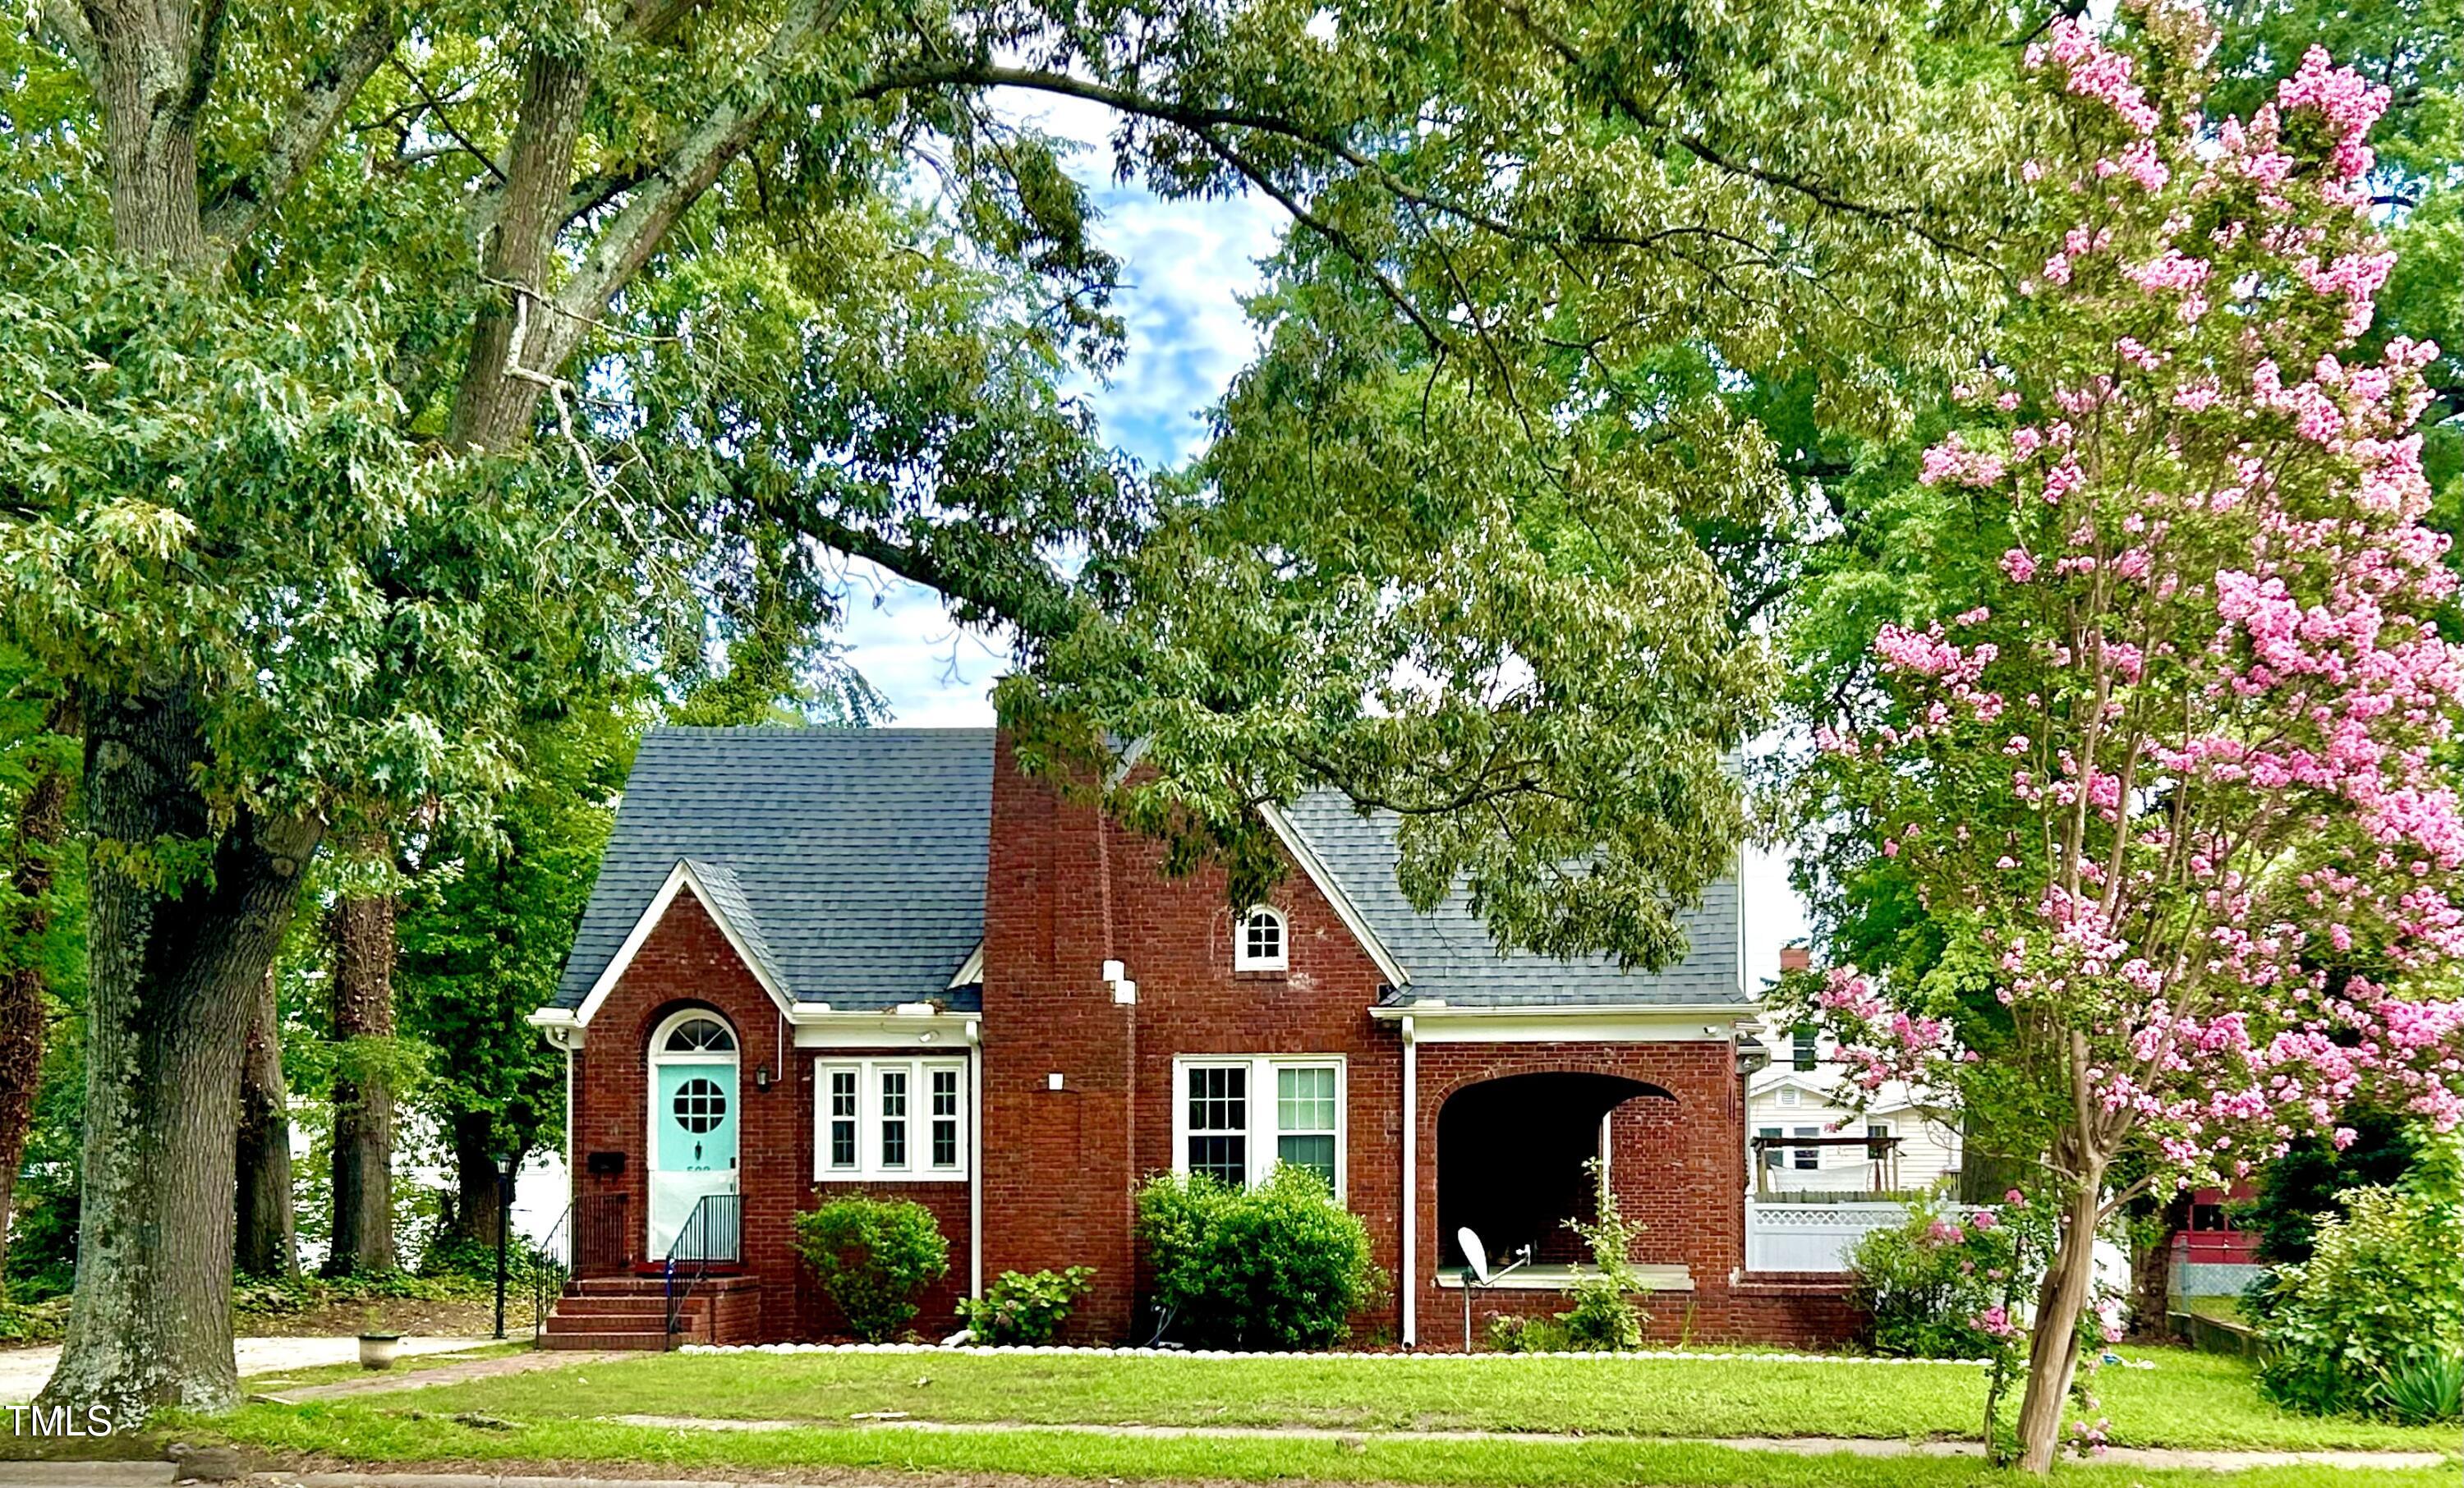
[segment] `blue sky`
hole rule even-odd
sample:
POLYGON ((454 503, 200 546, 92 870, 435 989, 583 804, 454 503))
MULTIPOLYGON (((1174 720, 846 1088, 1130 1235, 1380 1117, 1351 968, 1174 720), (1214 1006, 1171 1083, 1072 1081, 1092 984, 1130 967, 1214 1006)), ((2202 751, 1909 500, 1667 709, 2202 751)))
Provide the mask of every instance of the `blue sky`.
MULTIPOLYGON (((1239 302, 1261 285, 1259 261, 1271 252, 1287 219, 1274 204, 1251 197, 1211 202, 1163 202, 1139 187, 1111 186, 1101 111, 1067 100, 1013 111, 1015 116, 1089 143, 1077 162, 1081 180, 1106 183, 1093 193, 1101 214, 1097 239, 1124 262, 1124 284, 1114 302, 1129 331, 1125 361, 1107 382, 1083 388, 1115 447, 1150 467, 1175 465, 1196 451, 1205 439, 1201 417, 1256 350, 1256 336, 1239 302)), ((849 659, 892 704, 897 723, 917 726, 984 726, 993 721, 987 692, 1005 662, 999 646, 955 626, 933 593, 873 571, 852 598, 845 634, 849 659)), ((1744 871, 1748 984, 1775 974, 1778 946, 1804 934, 1804 911, 1787 886, 1784 864, 1769 853, 1749 852, 1744 871)))

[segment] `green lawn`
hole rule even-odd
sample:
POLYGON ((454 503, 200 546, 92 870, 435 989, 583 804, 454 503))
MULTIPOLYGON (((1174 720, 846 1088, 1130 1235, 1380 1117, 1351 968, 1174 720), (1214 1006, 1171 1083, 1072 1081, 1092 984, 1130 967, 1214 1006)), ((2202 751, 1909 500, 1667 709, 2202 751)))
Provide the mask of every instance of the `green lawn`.
MULTIPOLYGON (((995 1434, 938 1433, 902 1429, 803 1428, 760 1433, 670 1430, 575 1420, 472 1424, 428 1413, 338 1404, 291 1408, 253 1406, 212 1424, 223 1435, 262 1448, 365 1463, 464 1463, 519 1472, 514 1465, 622 1461, 666 1471, 724 1470, 751 1472, 826 1468, 1012 1475, 1092 1480, 1306 1481, 1428 1485, 1438 1488, 2030 1488, 2036 1480, 1969 1459, 1808 1456, 1683 1444, 1609 1440, 1580 1442, 1255 1440, 1121 1438, 1029 1430, 995 1434)), ((2059 1480, 2084 1488, 2453 1488, 2457 1473, 2452 1464, 2428 1470, 2274 1468, 2221 1474, 2081 1464, 2058 1468, 2059 1480)))
MULTIPOLYGON (((443 1417, 476 1413, 583 1439, 605 1428, 590 1418, 648 1414, 844 1424, 857 1412, 898 1411, 928 1421, 1320 1427, 1351 1431, 1468 1430, 1627 1436, 1834 1436, 1973 1439, 1979 1428, 1984 1374, 1973 1367, 1692 1360, 1223 1360, 1178 1357, 660 1354, 464 1383, 390 1391, 360 1408, 443 1417)), ((2456 1433, 2286 1414, 2261 1401, 2243 1359, 2164 1349, 2154 1369, 2106 1368, 2098 1381, 2115 1444, 2225 1449, 2393 1448, 2453 1452, 2456 1433)), ((249 1430, 273 1431, 282 1408, 256 1408, 249 1430)), ((728 1452, 760 1451, 749 1433, 730 1433, 728 1452)), ((383 1416, 352 1414, 355 1425, 376 1431, 383 1416)))

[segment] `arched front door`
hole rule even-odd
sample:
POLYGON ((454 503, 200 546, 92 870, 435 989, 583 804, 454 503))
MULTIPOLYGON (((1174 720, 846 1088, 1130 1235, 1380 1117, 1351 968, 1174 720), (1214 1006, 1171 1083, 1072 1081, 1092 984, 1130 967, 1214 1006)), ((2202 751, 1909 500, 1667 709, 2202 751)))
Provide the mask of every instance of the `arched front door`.
POLYGON ((737 1193, 739 1123, 738 1045, 732 1028, 715 1013, 693 1009, 663 1021, 650 1040, 649 1185, 649 1259, 667 1259, 698 1202, 706 1195, 737 1193))

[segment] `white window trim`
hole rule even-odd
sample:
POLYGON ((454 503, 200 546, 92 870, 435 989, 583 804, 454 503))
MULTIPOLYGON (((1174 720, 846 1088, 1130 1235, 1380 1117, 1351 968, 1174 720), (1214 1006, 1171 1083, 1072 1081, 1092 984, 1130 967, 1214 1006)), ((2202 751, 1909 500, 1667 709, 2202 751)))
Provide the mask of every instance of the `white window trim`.
POLYGON ((813 1085, 814 1182, 944 1182, 968 1180, 972 1157, 969 1140, 967 1057, 900 1057, 816 1060, 813 1085), (937 1070, 955 1071, 958 1075, 957 1160, 956 1166, 931 1166, 931 1074, 937 1070), (857 1078, 857 1163, 849 1168, 830 1164, 830 1078, 837 1071, 855 1071, 857 1078), (907 1074, 906 1111, 908 1164, 894 1169, 880 1162, 882 1127, 880 1077, 884 1071, 901 1071, 907 1074))
POLYGON ((1288 971, 1290 945, 1290 928, 1288 915, 1269 905, 1256 904, 1244 909, 1236 917, 1233 928, 1233 964, 1235 972, 1257 971, 1288 971), (1248 930, 1250 921, 1261 914, 1270 915, 1277 924, 1279 953, 1270 957, 1251 956, 1248 948, 1248 930))
POLYGON ((1332 1068, 1335 1076, 1335 1149, 1334 1198, 1349 1208, 1348 1153, 1349 1144, 1348 1061, 1344 1055, 1177 1055, 1174 1061, 1172 1094, 1173 1125, 1173 1171, 1180 1175, 1188 1173, 1189 1121, 1187 1073, 1192 1068, 1245 1066, 1247 1070, 1246 1185, 1254 1187, 1270 1174, 1277 1161, 1277 1070, 1295 1067, 1332 1068))

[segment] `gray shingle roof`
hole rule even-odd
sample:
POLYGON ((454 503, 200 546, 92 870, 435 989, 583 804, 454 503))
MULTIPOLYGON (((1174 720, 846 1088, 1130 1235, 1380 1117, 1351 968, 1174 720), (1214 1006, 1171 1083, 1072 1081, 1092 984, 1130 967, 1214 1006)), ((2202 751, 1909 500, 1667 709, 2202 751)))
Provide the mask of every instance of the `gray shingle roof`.
POLYGON ((680 859, 691 861, 734 925, 794 999, 858 1011, 940 997, 962 1009, 979 1004, 978 992, 946 985, 980 941, 989 837, 993 731, 913 729, 833 730, 658 728, 647 734, 638 752, 598 878, 561 981, 558 1004, 578 1006, 680 859))
MULTIPOLYGON (((966 1011, 981 1006, 979 989, 946 985, 981 940, 990 821, 993 731, 916 729, 830 730, 654 728, 642 741, 600 872, 561 979, 557 1005, 578 1006, 679 861, 686 859, 763 969, 797 1000, 867 1011, 936 997, 966 1011)), ((1413 909, 1394 882, 1397 853, 1391 819, 1360 818, 1340 796, 1320 792, 1294 804, 1287 816, 1411 979, 1410 993, 1459 1007, 1690 1005, 1743 1002, 1736 880, 1723 877, 1683 919, 1691 950, 1682 963, 1659 974, 1624 974, 1606 956, 1563 961, 1524 952, 1501 956, 1460 892, 1426 916, 1413 909)))
POLYGON ((1426 915, 1415 910, 1395 882, 1398 849, 1391 813, 1362 818, 1341 795, 1322 791, 1298 800, 1287 814, 1410 978, 1406 996, 1441 998, 1450 1007, 1694 1005, 1740 1003, 1747 1000, 1742 989, 1739 904, 1736 878, 1727 875, 1710 885, 1701 905, 1682 917, 1690 949, 1683 961, 1658 974, 1625 973, 1608 956, 1562 960, 1523 952, 1500 955, 1486 929, 1471 912, 1467 894, 1458 891, 1426 915))

